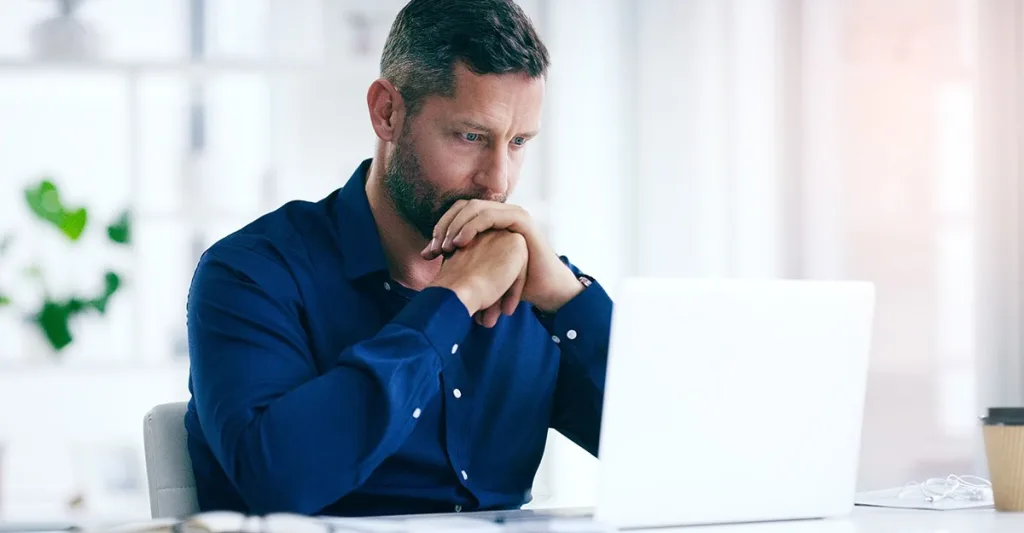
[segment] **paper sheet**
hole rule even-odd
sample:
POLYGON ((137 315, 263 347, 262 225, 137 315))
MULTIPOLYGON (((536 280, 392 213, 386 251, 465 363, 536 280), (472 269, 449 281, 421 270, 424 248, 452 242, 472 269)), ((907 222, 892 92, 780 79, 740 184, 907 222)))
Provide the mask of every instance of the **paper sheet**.
POLYGON ((902 487, 898 488, 859 493, 855 496, 855 504, 863 506, 944 511, 952 510, 975 509, 991 507, 994 505, 990 490, 986 499, 974 501, 970 500, 944 499, 937 502, 926 502, 921 492, 911 489, 906 491, 902 487))

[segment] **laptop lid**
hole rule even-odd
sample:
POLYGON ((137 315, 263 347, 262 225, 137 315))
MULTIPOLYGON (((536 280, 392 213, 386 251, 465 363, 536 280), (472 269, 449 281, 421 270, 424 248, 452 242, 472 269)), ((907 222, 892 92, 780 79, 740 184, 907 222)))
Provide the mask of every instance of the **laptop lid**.
POLYGON ((874 285, 858 282, 647 279, 629 279, 619 288, 613 319, 600 446, 600 483, 596 519, 621 528, 725 523, 841 516, 853 509, 874 305, 874 285))

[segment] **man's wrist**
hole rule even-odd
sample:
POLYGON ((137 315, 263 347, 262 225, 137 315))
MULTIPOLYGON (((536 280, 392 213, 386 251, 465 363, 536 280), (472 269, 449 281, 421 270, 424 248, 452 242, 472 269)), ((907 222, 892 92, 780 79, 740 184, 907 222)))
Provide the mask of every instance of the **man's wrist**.
POLYGON ((558 284, 557 288, 551 293, 549 297, 539 302, 534 302, 534 306, 542 313, 549 315, 554 314, 586 289, 584 285, 570 270, 566 269, 567 275, 564 281, 558 284))
POLYGON ((454 292, 459 299, 466 308, 470 316, 479 311, 480 306, 476 296, 477 292, 472 284, 464 280, 453 280, 451 281, 442 280, 436 281, 431 285, 438 287, 445 288, 454 292))

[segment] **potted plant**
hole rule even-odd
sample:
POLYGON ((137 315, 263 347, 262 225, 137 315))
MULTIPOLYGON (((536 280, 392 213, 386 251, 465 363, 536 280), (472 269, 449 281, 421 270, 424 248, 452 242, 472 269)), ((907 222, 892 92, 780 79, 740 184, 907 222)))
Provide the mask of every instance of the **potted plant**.
MULTIPOLYGON (((30 309, 19 305, 11 294, 0 287, 0 309, 14 309, 25 313, 27 319, 38 328, 55 354, 59 354, 73 342, 71 324, 76 317, 90 313, 105 314, 111 300, 122 288, 123 275, 111 270, 105 271, 101 290, 94 293, 80 293, 58 296, 50 290, 44 271, 37 262, 24 269, 23 274, 40 288, 42 299, 30 309)), ((71 246, 71 253, 75 251, 74 245, 82 238, 89 226, 89 211, 84 207, 74 207, 65 204, 55 183, 48 179, 44 179, 24 190, 25 203, 34 217, 59 233, 71 246)), ((106 225, 106 240, 118 246, 131 246, 131 227, 130 212, 124 211, 120 216, 106 225)), ((14 236, 9 234, 0 239, 0 261, 7 254, 14 243, 14 236)))

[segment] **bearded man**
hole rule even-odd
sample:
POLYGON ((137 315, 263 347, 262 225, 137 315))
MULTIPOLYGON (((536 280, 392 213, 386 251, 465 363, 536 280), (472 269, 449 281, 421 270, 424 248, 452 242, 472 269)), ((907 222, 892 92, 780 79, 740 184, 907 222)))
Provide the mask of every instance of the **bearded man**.
POLYGON ((342 187, 317 203, 292 201, 221 240, 204 253, 193 276, 187 308, 191 399, 185 421, 201 511, 230 510, 251 514, 283 512, 348 516, 514 509, 528 502, 550 427, 597 455, 612 302, 600 285, 554 252, 525 209, 504 203, 518 182, 522 163, 539 131, 549 57, 530 20, 512 0, 411 0, 395 19, 381 57, 381 75, 367 90, 367 109, 377 143, 374 156, 361 164, 342 187))

